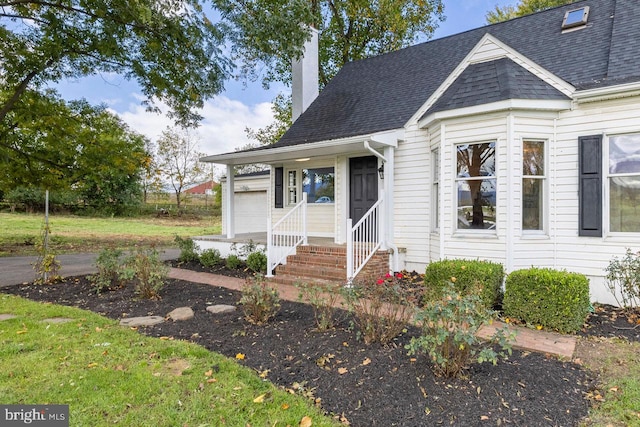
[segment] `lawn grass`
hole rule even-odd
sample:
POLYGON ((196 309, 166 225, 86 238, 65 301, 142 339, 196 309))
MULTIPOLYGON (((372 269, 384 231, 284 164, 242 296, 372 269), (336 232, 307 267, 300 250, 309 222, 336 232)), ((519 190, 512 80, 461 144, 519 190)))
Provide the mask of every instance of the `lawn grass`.
POLYGON ((336 421, 324 416, 306 399, 288 393, 259 378, 257 374, 231 360, 192 343, 146 337, 133 330, 118 325, 116 321, 76 308, 34 302, 14 296, 0 294, 0 313, 11 313, 18 317, 0 322, 0 397, 3 404, 67 404, 70 410, 70 426, 103 426, 115 424, 130 426, 154 425, 159 426, 297 426, 304 417, 309 417, 315 426, 336 426, 336 421), (44 320, 58 317, 74 319, 67 323, 59 324, 44 320))
MULTIPOLYGON (((160 247, 172 246, 176 234, 184 237, 211 234, 220 234, 221 230, 220 217, 202 219, 160 218, 151 217, 145 218, 96 218, 65 215, 50 215, 49 221, 51 234, 50 239, 52 249, 58 253, 75 252, 95 252, 106 246, 115 246, 121 248, 128 248, 138 245, 156 245, 160 247)), ((9 213, 0 213, 0 256, 15 255, 35 255, 35 245, 40 235, 44 220, 44 215, 9 213)))
POLYGON ((587 426, 608 426, 615 427, 640 426, 640 343, 611 338, 593 338, 588 341, 580 343, 582 349, 581 353, 585 358, 584 363, 587 368, 599 375, 599 387, 588 396, 594 401, 594 406, 590 412, 589 420, 582 425, 587 426))

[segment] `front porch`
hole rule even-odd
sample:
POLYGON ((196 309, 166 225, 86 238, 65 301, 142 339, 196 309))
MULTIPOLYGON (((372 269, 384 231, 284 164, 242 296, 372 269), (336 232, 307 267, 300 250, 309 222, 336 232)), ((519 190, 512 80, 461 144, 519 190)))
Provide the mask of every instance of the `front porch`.
MULTIPOLYGON (((323 282, 344 283, 348 282, 347 263, 347 245, 335 243, 334 238, 322 237, 307 237, 307 244, 297 246, 292 253, 288 255, 284 261, 276 266, 271 281, 280 284, 291 285, 302 282, 310 282, 319 283, 323 282)), ((193 240, 201 250, 212 249, 217 249, 223 258, 233 254, 244 245, 252 244, 261 249, 268 250, 267 245, 268 240, 267 233, 256 232, 238 234, 231 238, 223 235, 194 236, 193 240)), ((355 278, 357 280, 374 280, 385 275, 389 270, 389 252, 385 250, 377 250, 355 278)))

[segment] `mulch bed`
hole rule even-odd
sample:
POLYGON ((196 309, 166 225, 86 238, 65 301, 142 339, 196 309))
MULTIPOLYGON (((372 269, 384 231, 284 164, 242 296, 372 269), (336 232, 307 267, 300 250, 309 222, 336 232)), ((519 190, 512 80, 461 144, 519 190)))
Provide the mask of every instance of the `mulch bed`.
MULTIPOLYGON (((170 322, 138 330, 150 336, 189 340, 232 358, 241 352, 246 358, 239 362, 254 369, 276 385, 314 400, 328 413, 348 422, 353 426, 496 425, 535 426, 575 426, 587 413, 590 404, 584 396, 595 387, 594 377, 578 365, 541 354, 517 351, 507 360, 499 362, 497 366, 486 364, 472 366, 464 379, 449 380, 433 376, 425 357, 410 358, 404 347, 418 331, 412 328, 388 345, 366 345, 358 340, 345 313, 339 327, 329 332, 314 331, 313 313, 309 305, 283 301, 280 313, 267 326, 254 326, 244 320, 241 311, 228 314, 212 315, 205 310, 210 304, 236 304, 240 298, 240 293, 222 288, 174 280, 169 280, 160 300, 138 300, 129 287, 96 295, 85 277, 77 277, 52 286, 22 285, 3 288, 2 292, 17 294, 30 299, 74 306, 96 312, 115 319, 148 315, 164 316, 176 307, 189 306, 195 310, 195 317, 189 321, 170 322)), ((608 322, 598 320, 585 330, 595 335, 608 322)))

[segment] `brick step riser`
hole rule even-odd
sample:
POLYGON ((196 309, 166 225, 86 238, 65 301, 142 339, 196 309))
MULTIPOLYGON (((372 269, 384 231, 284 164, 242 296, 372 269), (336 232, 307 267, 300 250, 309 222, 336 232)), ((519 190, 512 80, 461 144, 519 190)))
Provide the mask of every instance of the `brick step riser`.
POLYGON ((307 254, 325 256, 346 256, 346 248, 342 248, 340 247, 336 248, 330 247, 328 248, 324 247, 302 246, 298 246, 295 251, 299 254, 307 254))
POLYGON ((295 255, 289 255, 287 258, 287 264, 301 264, 320 265, 342 267, 346 267, 346 257, 324 256, 303 255, 297 254, 295 255))
POLYGON ((346 268, 338 269, 340 268, 311 268, 307 265, 294 265, 288 264, 286 265, 278 266, 276 270, 277 274, 292 275, 303 277, 327 279, 334 279, 339 280, 346 279, 346 268))
POLYGON ((283 275, 277 275, 272 278, 268 281, 276 284, 289 285, 294 286, 300 284, 322 284, 324 285, 329 284, 333 285, 346 283, 346 279, 340 280, 327 280, 311 278, 306 277, 302 277, 283 275))

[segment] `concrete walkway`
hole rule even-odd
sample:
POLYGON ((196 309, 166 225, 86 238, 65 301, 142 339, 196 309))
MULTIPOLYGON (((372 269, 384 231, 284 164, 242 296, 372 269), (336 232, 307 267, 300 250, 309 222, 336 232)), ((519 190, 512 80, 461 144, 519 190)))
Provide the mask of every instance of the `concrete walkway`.
MULTIPOLYGON (((496 329, 505 326, 516 332, 516 339, 513 347, 523 350, 532 351, 558 356, 568 359, 572 359, 575 349, 577 337, 545 331, 540 331, 512 325, 507 325, 501 322, 495 322, 491 325, 482 328, 477 335, 484 338, 491 336, 496 329)), ((246 280, 182 269, 172 268, 169 274, 171 278, 193 282, 212 285, 240 291, 246 280)), ((295 286, 277 284, 280 298, 289 301, 298 301, 299 290, 295 286)))

